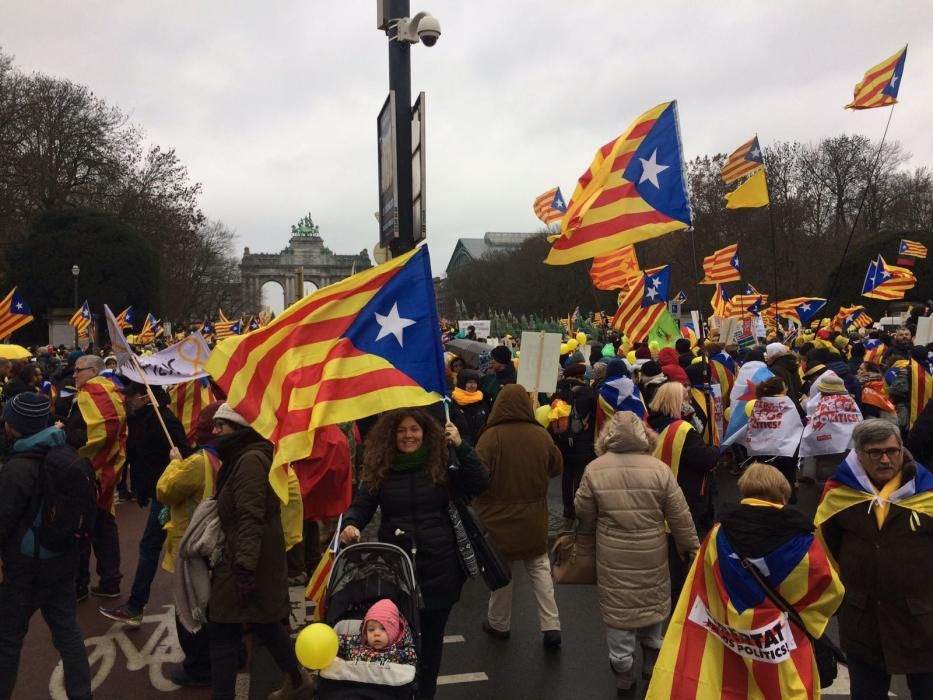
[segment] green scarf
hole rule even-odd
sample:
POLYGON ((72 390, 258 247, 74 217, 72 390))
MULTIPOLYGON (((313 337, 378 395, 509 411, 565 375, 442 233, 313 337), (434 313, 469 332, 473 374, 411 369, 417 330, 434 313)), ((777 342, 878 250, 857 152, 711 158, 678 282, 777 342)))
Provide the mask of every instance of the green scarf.
POLYGON ((392 465, 392 470, 398 472, 410 471, 422 468, 426 460, 427 454, 427 446, 423 445, 411 453, 396 452, 393 458, 392 465))

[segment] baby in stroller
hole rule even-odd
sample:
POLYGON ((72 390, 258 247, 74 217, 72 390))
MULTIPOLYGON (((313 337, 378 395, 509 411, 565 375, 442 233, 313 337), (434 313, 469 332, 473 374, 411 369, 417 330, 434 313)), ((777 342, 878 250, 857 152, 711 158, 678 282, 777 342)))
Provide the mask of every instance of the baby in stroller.
MULTIPOLYGON (((374 662, 387 667, 385 675, 399 676, 403 678, 410 676, 411 669, 396 669, 388 664, 415 666, 417 662, 415 647, 408 624, 394 603, 388 599, 381 599, 366 612, 360 634, 339 635, 338 658, 347 661, 374 662)), ((403 682, 411 682, 409 678, 403 682)))
POLYGON ((326 597, 323 618, 337 631, 339 642, 337 658, 320 672, 318 697, 328 700, 379 700, 393 698, 413 698, 415 690, 416 668, 419 637, 417 623, 417 592, 412 564, 404 551, 393 545, 382 543, 365 543, 350 546, 341 551, 335 559, 326 597))

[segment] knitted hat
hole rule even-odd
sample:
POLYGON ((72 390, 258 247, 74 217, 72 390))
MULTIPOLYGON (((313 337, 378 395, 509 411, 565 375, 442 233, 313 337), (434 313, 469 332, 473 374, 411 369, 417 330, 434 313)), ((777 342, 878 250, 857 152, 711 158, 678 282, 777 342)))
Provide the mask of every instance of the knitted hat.
POLYGON ((646 345, 642 345, 635 350, 635 355, 636 359, 640 359, 651 360, 651 355, 650 348, 646 345))
POLYGON ((249 427, 249 423, 240 415, 237 413, 225 402, 219 406, 214 416, 214 420, 222 420, 245 427, 249 427))
POLYGON ((641 375, 644 377, 654 377, 660 375, 662 370, 660 364, 653 360, 644 363, 641 368, 641 375))
POLYGON ((848 393, 843 380, 837 375, 830 373, 824 373, 820 378, 817 385, 817 389, 821 394, 828 395, 844 395, 848 393))
POLYGON ((684 369, 678 364, 673 364, 671 365, 666 365, 662 367, 662 372, 668 380, 673 382, 684 383, 688 382, 688 377, 684 369))
POLYGON ((457 377, 456 386, 461 389, 465 389, 467 381, 474 381, 478 384, 482 377, 479 371, 468 368, 461 370, 457 377))
POLYGON ((563 377, 583 377, 586 372, 586 366, 582 361, 568 365, 563 371, 563 377))
POLYGON ((658 354, 658 360, 662 367, 671 364, 678 365, 678 353, 674 348, 666 347, 660 350, 658 354))
POLYGON ((771 360, 788 352, 787 347, 783 344, 779 342, 774 342, 766 345, 766 356, 767 360, 771 360))
POLYGON ((222 403, 218 402, 213 402, 201 410, 197 420, 195 432, 195 440, 199 446, 207 445, 213 439, 213 420, 217 411, 222 403))
POLYGON ((405 628, 405 623, 396 605, 389 599, 381 599, 371 606, 365 615, 362 628, 364 635, 366 628, 367 622, 371 620, 378 622, 386 631, 389 645, 395 644, 403 635, 405 628))
POLYGON ((47 428, 51 423, 50 402, 48 397, 39 393, 25 392, 16 395, 5 404, 3 411, 3 421, 18 433, 27 437, 35 434, 47 428))
POLYGON ((491 350, 491 358, 497 362, 505 365, 512 361, 512 354, 510 349, 505 346, 497 346, 491 350))

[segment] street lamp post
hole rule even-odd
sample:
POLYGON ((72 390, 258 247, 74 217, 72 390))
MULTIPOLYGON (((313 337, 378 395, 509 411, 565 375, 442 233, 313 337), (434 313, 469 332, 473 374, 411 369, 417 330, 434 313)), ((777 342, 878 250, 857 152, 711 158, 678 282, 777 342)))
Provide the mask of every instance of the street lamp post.
POLYGON ((413 214, 412 207, 411 118, 411 74, 410 45, 403 41, 398 40, 398 20, 410 17, 410 0, 388 0, 389 11, 388 15, 389 23, 388 36, 389 82, 390 90, 395 90, 396 130, 396 178, 398 198, 398 213, 399 235, 392 243, 392 254, 396 257, 414 248, 413 214))
POLYGON ((418 42, 430 47, 434 46, 441 34, 440 23, 428 12, 419 12, 414 17, 410 17, 410 0, 377 0, 378 28, 385 30, 388 39, 390 91, 395 93, 396 148, 395 155, 395 178, 397 197, 398 237, 390 243, 393 256, 401 255, 415 247, 412 170, 412 122, 410 46, 418 42))
MULTIPOLYGON (((78 280, 80 272, 80 267, 74 264, 71 270, 74 280, 74 308, 77 309, 78 305, 78 280)), ((75 349, 79 349, 78 334, 78 330, 75 326, 74 333, 74 345, 75 349)))

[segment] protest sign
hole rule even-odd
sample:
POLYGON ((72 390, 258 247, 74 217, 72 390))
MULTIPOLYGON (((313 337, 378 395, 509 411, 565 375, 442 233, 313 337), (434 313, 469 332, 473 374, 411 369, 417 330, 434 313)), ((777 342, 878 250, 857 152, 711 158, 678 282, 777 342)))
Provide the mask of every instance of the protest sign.
POLYGON ((521 342, 522 352, 518 370, 517 383, 522 385, 528 391, 534 393, 542 392, 549 393, 555 391, 559 369, 560 347, 562 338, 561 334, 530 331, 523 331, 521 342))

